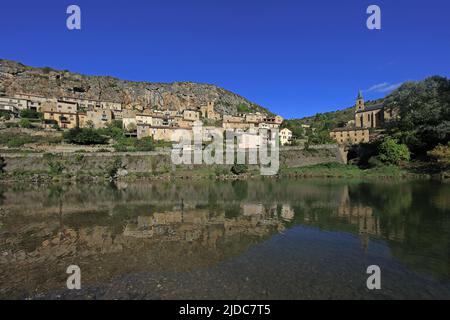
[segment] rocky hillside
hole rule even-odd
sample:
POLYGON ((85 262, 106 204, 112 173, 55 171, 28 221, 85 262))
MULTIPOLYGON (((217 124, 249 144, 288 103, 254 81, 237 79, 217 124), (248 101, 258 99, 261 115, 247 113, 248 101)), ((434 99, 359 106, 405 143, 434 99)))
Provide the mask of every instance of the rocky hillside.
POLYGON ((214 85, 193 83, 189 82, 158 83, 135 82, 120 80, 112 77, 98 76, 87 76, 67 71, 55 70, 49 67, 41 68, 30 67, 13 61, 0 59, 0 91, 4 91, 8 96, 19 92, 24 93, 35 94, 58 97, 63 96, 120 102, 130 109, 134 107, 140 106, 146 109, 156 108, 161 109, 182 110, 186 108, 199 106, 211 101, 215 102, 217 112, 224 114, 233 114, 238 111, 257 111, 270 113, 265 109, 238 95, 214 85))

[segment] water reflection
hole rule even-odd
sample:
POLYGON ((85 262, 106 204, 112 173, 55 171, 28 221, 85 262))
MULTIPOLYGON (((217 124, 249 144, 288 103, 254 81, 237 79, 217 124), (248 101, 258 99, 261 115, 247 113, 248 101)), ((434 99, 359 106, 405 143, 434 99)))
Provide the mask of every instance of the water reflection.
MULTIPOLYGON (((394 272, 399 272, 408 281, 433 281, 429 291, 433 291, 434 285, 447 287, 450 276, 450 207, 449 202, 450 186, 430 182, 374 183, 357 183, 330 181, 270 180, 223 182, 208 181, 194 182, 161 182, 105 186, 93 185, 66 185, 47 188, 31 187, 0 187, 0 297, 30 297, 63 289, 60 284, 65 284, 65 270, 69 264, 78 264, 83 272, 83 282, 94 285, 107 283, 120 277, 142 273, 165 274, 169 272, 193 274, 202 270, 215 270, 231 263, 227 272, 221 269, 221 274, 235 274, 236 264, 253 275, 271 277, 282 261, 305 249, 305 255, 287 263, 284 270, 295 269, 301 263, 307 263, 299 272, 312 267, 334 273, 326 263, 314 263, 314 255, 321 254, 321 260, 331 259, 332 254, 342 249, 342 244, 335 242, 316 248, 314 254, 308 251, 334 232, 359 243, 360 253, 347 249, 339 259, 360 262, 379 254, 380 250, 389 250, 382 258, 394 272), (297 228, 309 226, 323 231, 300 241, 297 233, 308 234, 308 230, 297 228), (272 266, 264 273, 254 264, 272 266), (284 252, 276 262, 270 256, 284 252), (290 237, 294 237, 284 245, 280 244, 290 237)), ((279 296, 291 291, 287 298, 304 297, 300 293, 285 287, 279 296)), ((296 286, 297 275, 291 274, 287 285, 296 286)), ((429 297, 443 297, 440 286, 438 292, 429 297)), ((308 281, 319 281, 310 273, 308 281)), ((335 297, 340 297, 340 293, 335 291, 335 297)), ((324 298, 330 293, 323 292, 324 298)))

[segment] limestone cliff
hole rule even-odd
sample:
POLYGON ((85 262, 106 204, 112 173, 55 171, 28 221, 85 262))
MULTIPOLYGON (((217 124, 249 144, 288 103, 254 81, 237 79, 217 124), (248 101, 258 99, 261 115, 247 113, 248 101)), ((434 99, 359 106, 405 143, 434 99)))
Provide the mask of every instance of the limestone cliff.
POLYGON ((58 97, 66 96, 71 97, 119 102, 124 104, 127 109, 139 106, 145 109, 156 108, 162 109, 181 110, 203 105, 210 101, 215 101, 216 111, 225 114, 235 114, 239 105, 248 110, 270 113, 265 109, 238 95, 214 85, 188 82, 160 83, 135 82, 122 80, 106 76, 88 76, 66 71, 55 70, 48 67, 42 68, 29 67, 17 62, 0 59, 0 91, 4 91, 8 96, 17 93, 24 93, 58 97))

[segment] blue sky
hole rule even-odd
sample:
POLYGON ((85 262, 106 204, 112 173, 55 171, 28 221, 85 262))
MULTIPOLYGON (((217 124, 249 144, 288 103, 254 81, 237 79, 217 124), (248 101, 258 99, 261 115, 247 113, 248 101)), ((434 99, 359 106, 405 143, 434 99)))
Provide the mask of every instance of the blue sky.
POLYGON ((310 0, 113 0, 31 1, 15 0, 2 3, 0 25, 0 58, 16 60, 32 66, 46 66, 94 75, 109 75, 124 79, 155 82, 189 81, 215 84, 237 93, 288 118, 299 117, 342 108, 354 104, 358 89, 362 89, 366 98, 371 99, 383 96, 398 84, 408 80, 419 80, 434 74, 450 76, 450 0, 371 0, 310 0), (82 13, 82 31, 69 31, 66 27, 66 8, 72 4, 80 5, 82 13), (382 30, 371 31, 366 28, 366 8, 373 3, 379 5, 382 12, 382 30))

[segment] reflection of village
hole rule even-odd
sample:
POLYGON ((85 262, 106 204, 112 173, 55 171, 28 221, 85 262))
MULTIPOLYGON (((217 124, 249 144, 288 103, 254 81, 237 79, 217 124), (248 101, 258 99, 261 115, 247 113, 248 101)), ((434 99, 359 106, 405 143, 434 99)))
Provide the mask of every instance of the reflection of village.
MULTIPOLYGON (((134 272, 187 271, 202 267, 213 266, 242 255, 251 248, 280 233, 288 232, 301 225, 321 228, 328 231, 349 232, 359 236, 363 252, 369 248, 369 239, 376 238, 402 242, 405 238, 404 224, 389 227, 389 221, 384 220, 377 209, 366 204, 353 194, 352 186, 345 185, 329 187, 325 185, 305 186, 301 183, 274 188, 269 195, 267 183, 261 185, 248 183, 245 197, 240 200, 236 200, 236 194, 241 193, 243 186, 228 184, 216 187, 215 191, 222 196, 211 201, 209 188, 197 189, 192 185, 187 185, 181 190, 174 188, 161 188, 128 186, 119 197, 114 193, 104 190, 91 191, 85 202, 79 201, 84 193, 77 193, 79 189, 68 189, 49 200, 46 193, 41 191, 25 192, 18 194, 5 192, 0 203, 0 223, 4 224, 0 232, 0 284, 0 297, 5 296, 17 288, 28 287, 32 290, 40 283, 42 272, 59 274, 62 268, 74 262, 81 263, 87 271, 86 277, 103 277, 107 279, 121 274, 134 272), (187 194, 191 194, 196 189, 196 199, 182 200, 187 194), (165 201, 152 199, 164 197, 165 201), (101 269, 101 276, 96 272, 101 269)), ((56 280, 49 277, 45 286, 51 288, 56 280)))
MULTIPOLYGON (((264 237, 270 230, 282 232, 288 223, 294 222, 314 225, 321 220, 314 213, 314 209, 324 204, 318 203, 305 210, 303 221, 295 221, 296 213, 294 208, 291 204, 285 203, 279 204, 275 203, 270 205, 261 203, 249 202, 241 202, 238 209, 237 216, 233 218, 227 218, 224 210, 218 213, 211 214, 210 209, 197 209, 195 203, 176 206, 174 210, 163 212, 156 212, 152 214, 139 216, 135 221, 128 223, 124 231, 124 236, 149 239, 154 239, 160 241, 200 241, 214 246, 218 239, 240 233, 264 237)), ((365 249, 368 244, 369 236, 382 237, 382 232, 379 218, 371 207, 358 204, 351 204, 348 187, 343 187, 339 199, 336 217, 341 218, 352 225, 356 226, 365 249)), ((399 239, 399 234, 391 236, 399 239)))
MULTIPOLYGON (((162 242, 189 243, 197 242, 201 246, 216 248, 230 239, 235 240, 237 236, 253 237, 257 239, 262 239, 299 224, 315 226, 321 224, 323 218, 315 209, 329 208, 333 211, 331 229, 340 225, 339 220, 349 227, 341 231, 354 230, 359 234, 363 249, 367 249, 370 236, 392 240, 403 240, 404 230, 391 231, 382 228, 379 216, 373 208, 359 202, 352 202, 348 186, 342 186, 333 193, 333 197, 324 202, 314 197, 322 189, 315 190, 299 202, 281 201, 258 202, 247 200, 219 203, 217 207, 212 208, 201 200, 182 201, 176 204, 171 200, 165 205, 168 209, 152 211, 139 209, 137 214, 131 219, 114 221, 114 225, 105 225, 99 221, 100 225, 95 227, 87 225, 74 228, 68 220, 77 220, 88 211, 95 216, 95 210, 107 210, 111 216, 116 207, 107 202, 86 203, 82 205, 63 201, 53 209, 34 208, 40 210, 46 210, 46 221, 59 210, 60 220, 45 223, 45 229, 38 232, 45 234, 54 234, 55 229, 59 230, 53 238, 47 238, 37 250, 63 244, 85 244, 76 246, 76 250, 85 250, 84 255, 92 254, 122 251, 128 248, 130 238, 143 240, 149 244, 162 242), (121 230, 118 235, 112 235, 112 229, 117 230, 118 226, 121 230), (309 196, 313 202, 306 203, 309 196)), ((3 206, 1 210, 13 211, 25 208, 23 203, 14 201, 3 206)), ((9 260, 12 256, 0 255, 0 263, 9 260)), ((145 201, 133 201, 137 205, 144 205, 145 201)), ((28 225, 26 229, 29 233, 33 226, 28 225)), ((16 237, 20 236, 20 230, 16 230, 16 237)))
POLYGON ((215 246, 219 239, 239 234, 262 237, 277 231, 282 231, 284 228, 281 220, 292 220, 294 217, 294 212, 289 205, 282 205, 280 220, 277 216, 277 205, 267 207, 261 204, 244 203, 239 206, 239 216, 232 218, 227 218, 225 210, 219 214, 212 215, 209 210, 200 210, 193 208, 154 214, 150 216, 139 216, 136 222, 130 223, 125 228, 124 235, 133 237, 157 239, 161 241, 200 241, 209 245, 215 246))

